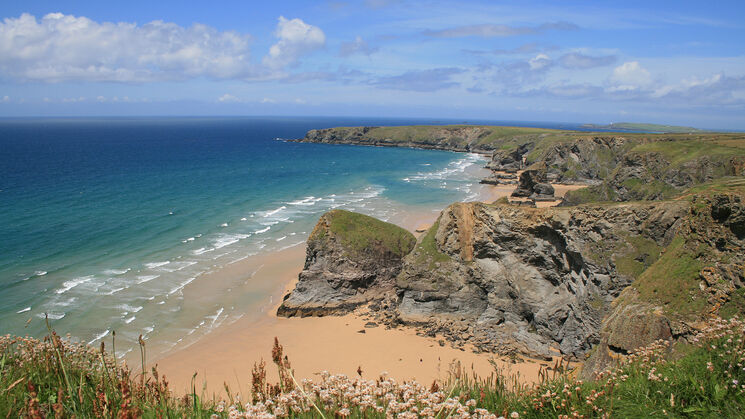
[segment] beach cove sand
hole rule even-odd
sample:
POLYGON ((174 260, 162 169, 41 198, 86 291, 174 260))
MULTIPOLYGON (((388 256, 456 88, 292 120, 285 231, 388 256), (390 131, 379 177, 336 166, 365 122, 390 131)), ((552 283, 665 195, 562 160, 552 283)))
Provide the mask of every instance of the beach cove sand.
MULTIPOLYGON (((245 316, 231 324, 221 326, 187 347, 177 347, 164 356, 150 362, 151 367, 157 364, 160 373, 165 375, 176 395, 191 392, 193 376, 197 393, 224 395, 224 384, 229 385, 231 392, 247 396, 250 392, 252 367, 262 359, 267 363, 269 381, 277 381, 277 371, 271 360, 271 350, 276 336, 293 366, 296 379, 320 380, 320 371, 356 377, 358 368, 363 371, 363 378, 374 379, 384 372, 398 381, 414 380, 427 385, 437 379, 446 380, 450 366, 457 361, 467 371, 473 371, 481 377, 487 377, 498 368, 507 374, 519 374, 521 383, 537 382, 539 369, 549 362, 526 359, 514 363, 508 359, 485 353, 474 353, 470 347, 454 348, 448 343, 441 347, 437 338, 419 336, 413 328, 387 329, 383 327, 365 328, 366 320, 357 312, 341 316, 294 318, 280 318, 275 314, 282 297, 293 288, 304 263, 305 248, 303 244, 264 256, 261 267, 249 280, 267 285, 260 287, 272 293, 271 301, 276 302, 260 316, 245 316)), ((393 222, 413 232, 435 221, 439 212, 406 212, 393 222)), ((513 184, 483 187, 480 201, 491 202, 508 195, 514 188, 513 184)), ((241 265, 237 264, 215 275, 222 276, 240 275, 241 265)), ((187 300, 197 301, 200 295, 209 289, 190 290, 187 300)))

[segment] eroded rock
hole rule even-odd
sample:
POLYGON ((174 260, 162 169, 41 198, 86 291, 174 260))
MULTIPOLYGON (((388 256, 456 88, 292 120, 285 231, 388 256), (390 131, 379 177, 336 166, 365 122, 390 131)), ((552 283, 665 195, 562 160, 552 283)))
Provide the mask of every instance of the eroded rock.
POLYGON ((381 299, 393 292, 395 279, 401 268, 403 257, 414 247, 415 239, 411 233, 399 227, 364 215, 342 210, 333 210, 322 215, 310 236, 307 243, 305 264, 294 290, 286 296, 276 314, 283 316, 321 316, 331 314, 342 314, 350 311, 362 304, 381 299))

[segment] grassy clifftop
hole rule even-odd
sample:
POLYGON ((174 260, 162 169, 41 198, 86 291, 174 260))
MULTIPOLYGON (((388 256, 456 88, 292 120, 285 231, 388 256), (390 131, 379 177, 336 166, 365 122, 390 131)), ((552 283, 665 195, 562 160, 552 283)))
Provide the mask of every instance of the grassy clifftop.
POLYGON ((723 144, 731 142, 739 143, 745 139, 745 133, 709 133, 701 131, 689 131, 657 133, 635 133, 591 132, 538 128, 478 125, 414 125, 412 126, 365 127, 339 127, 309 131, 304 138, 297 141, 339 144, 350 144, 380 146, 395 146, 433 148, 462 151, 490 152, 496 150, 511 150, 525 144, 532 143, 538 152, 533 154, 537 160, 542 152, 556 144, 575 140, 580 138, 603 137, 621 137, 641 143, 661 141, 676 141, 691 140, 723 144))
POLYGON ((393 224, 382 221, 369 216, 344 210, 336 209, 324 214, 309 238, 309 241, 320 241, 327 240, 331 233, 341 244, 346 252, 351 255, 367 254, 373 252, 388 253, 400 258, 409 253, 416 243, 416 238, 409 232, 404 229, 393 224))
POLYGON ((572 131, 566 131, 536 128, 466 125, 433 126, 428 125, 419 126, 373 127, 339 127, 309 131, 304 138, 298 141, 322 143, 424 148, 457 151, 467 151, 488 153, 496 149, 516 147, 527 142, 534 142, 546 137, 563 137, 567 135, 571 135, 572 131))

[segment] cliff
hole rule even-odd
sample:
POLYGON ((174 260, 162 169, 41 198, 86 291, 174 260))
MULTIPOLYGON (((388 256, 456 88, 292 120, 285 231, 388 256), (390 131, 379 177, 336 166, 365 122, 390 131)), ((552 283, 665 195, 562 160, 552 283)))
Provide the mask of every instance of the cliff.
MULTIPOLYGON (((526 132, 495 127, 458 127, 343 128, 308 132, 307 141, 352 144, 410 146, 467 151, 494 151, 487 167, 496 172, 490 182, 516 182, 516 195, 538 198, 551 195, 547 182, 582 183, 590 186, 567 193, 560 208, 526 208, 503 203, 455 203, 442 212, 437 221, 393 267, 357 260, 371 271, 390 269, 397 271, 380 284, 365 287, 361 295, 388 295, 387 304, 370 304, 372 317, 391 326, 410 325, 431 336, 442 335, 456 345, 473 344, 480 352, 517 353, 546 358, 561 354, 587 360, 582 374, 588 379, 621 357, 659 339, 684 343, 711 314, 726 317, 745 313, 745 147, 743 134, 601 134, 549 131, 526 132)), ((334 250, 315 248, 320 254, 334 250)), ((328 296, 316 295, 319 302, 328 296)))
POLYGON ((459 341, 468 341, 482 350, 504 353, 517 352, 534 356, 548 357, 559 353, 581 355, 598 342, 601 321, 610 310, 610 304, 638 275, 658 258, 662 249, 669 245, 688 206, 686 202, 665 202, 567 208, 520 208, 501 204, 461 203, 452 205, 442 212, 437 222, 418 243, 413 252, 404 259, 403 269, 397 280, 400 302, 398 309, 401 322, 443 332, 459 341), (452 333, 464 329, 466 333, 452 333))
POLYGON ((569 131, 532 128, 460 125, 440 126, 424 125, 424 126, 374 127, 343 127, 313 130, 307 132, 305 137, 295 141, 332 144, 344 144, 374 146, 403 147, 482 153, 490 154, 504 144, 519 144, 540 138, 546 135, 568 135, 569 131))
POLYGON ((704 320, 714 315, 726 318, 745 314, 745 181, 739 179, 707 185, 707 189, 691 196, 687 214, 680 222, 674 238, 657 260, 641 273, 633 283, 614 301, 612 309, 600 328, 600 341, 587 360, 582 371, 583 378, 589 379, 635 349, 660 339, 686 342, 691 333, 699 327, 704 320))
POLYGON ((711 133, 699 132, 656 134, 634 133, 594 133, 533 128, 486 126, 455 125, 451 126, 346 127, 310 130, 300 142, 378 146, 407 147, 483 153, 491 155, 491 160, 486 167, 496 172, 482 182, 491 184, 514 183, 517 178, 500 172, 514 173, 540 162, 546 167, 546 181, 556 183, 587 184, 588 188, 570 192, 565 196, 563 206, 602 201, 662 200, 671 198, 688 188, 726 176, 741 176, 745 171, 745 135, 740 133, 711 133))
POLYGON ((304 269, 300 274, 295 289, 285 297, 276 314, 283 316, 321 316, 331 314, 343 314, 362 304, 383 298, 393 292, 394 280, 401 268, 402 259, 414 247, 415 239, 412 234, 401 228, 365 215, 342 210, 332 210, 321 217, 308 239, 304 269))

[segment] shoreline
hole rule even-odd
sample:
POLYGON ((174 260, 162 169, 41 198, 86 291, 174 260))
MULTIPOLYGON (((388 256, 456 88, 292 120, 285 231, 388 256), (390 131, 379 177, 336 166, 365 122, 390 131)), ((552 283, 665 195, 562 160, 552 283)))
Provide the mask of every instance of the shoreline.
MULTIPOLYGON (((385 371, 397 381, 416 380, 426 385, 433 381, 446 379, 450 366, 457 362, 466 370, 487 378, 497 368, 508 374, 517 374, 522 385, 538 382, 540 368, 548 366, 546 361, 527 359, 517 361, 487 353, 474 353, 470 347, 454 348, 440 339, 420 336, 415 328, 409 327, 386 329, 382 326, 365 328, 367 320, 361 316, 360 309, 342 316, 277 318, 276 311, 285 295, 294 288, 305 260, 305 247, 299 245, 264 257, 264 266, 253 274, 252 280, 274 284, 277 290, 273 294, 271 309, 258 316, 244 316, 229 324, 219 326, 187 346, 172 350, 150 363, 166 376, 177 394, 191 392, 193 373, 197 372, 194 386, 206 396, 225 395, 224 382, 233 391, 247 396, 251 382, 251 370, 254 364, 263 359, 267 364, 268 377, 273 381, 277 378, 276 368, 271 363, 271 349, 276 336, 291 361, 297 379, 317 379, 320 372, 326 370, 333 374, 340 373, 354 378, 359 367, 363 372, 363 378, 376 378, 385 371)), ((393 222, 417 235, 416 230, 435 221, 440 211, 411 210, 404 212, 393 222)), ((483 185, 477 200, 483 202, 492 202, 511 193, 515 185, 483 185)))

